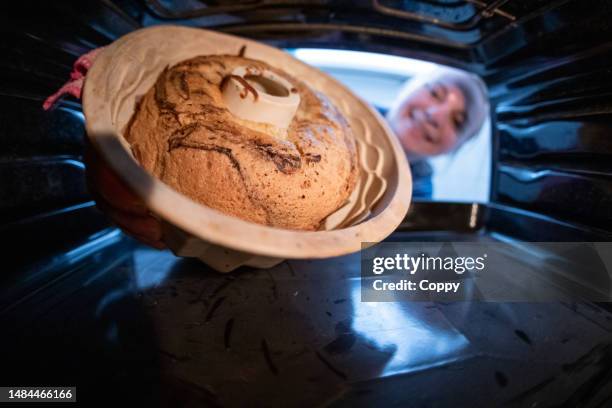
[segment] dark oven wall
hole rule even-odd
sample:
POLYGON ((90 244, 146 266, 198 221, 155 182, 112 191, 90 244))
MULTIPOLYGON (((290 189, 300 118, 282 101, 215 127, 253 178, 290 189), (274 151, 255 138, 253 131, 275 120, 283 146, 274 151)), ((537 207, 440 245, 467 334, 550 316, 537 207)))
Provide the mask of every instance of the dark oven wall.
POLYGON ((47 2, 3 2, 0 14, 3 57, 0 61, 0 169, 2 232, 12 237, 13 250, 28 246, 28 255, 53 250, 109 227, 102 215, 95 211, 85 185, 82 160, 84 133, 80 103, 67 97, 54 110, 43 113, 41 102, 68 78, 72 62, 81 54, 140 27, 163 23, 181 24, 214 29, 262 40, 281 47, 314 46, 360 49, 421 58, 469 69, 483 76, 490 86, 496 124, 492 200, 576 223, 610 230, 612 214, 609 158, 612 147, 608 137, 610 126, 609 37, 610 6, 604 1, 591 1, 587 9, 581 1, 516 0, 460 1, 283 1, 271 0, 227 1, 97 0, 85 2, 72 0, 47 2))
POLYGON ((495 105, 495 117, 496 123, 492 196, 493 201, 547 215, 569 222, 607 231, 612 231, 612 32, 610 25, 612 14, 612 3, 608 1, 562 1, 543 14, 527 18, 516 28, 498 34, 482 47, 483 56, 488 62, 484 75, 490 87, 491 100, 495 105))

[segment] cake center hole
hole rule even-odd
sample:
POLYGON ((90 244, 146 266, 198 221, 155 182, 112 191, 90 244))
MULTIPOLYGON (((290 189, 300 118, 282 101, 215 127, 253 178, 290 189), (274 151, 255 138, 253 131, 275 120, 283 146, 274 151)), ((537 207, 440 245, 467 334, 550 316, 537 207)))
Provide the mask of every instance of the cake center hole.
POLYGON ((286 97, 289 95, 289 91, 281 84, 277 82, 272 79, 259 75, 254 75, 248 74, 244 76, 245 80, 254 87, 257 91, 265 93, 272 96, 279 97, 286 97))

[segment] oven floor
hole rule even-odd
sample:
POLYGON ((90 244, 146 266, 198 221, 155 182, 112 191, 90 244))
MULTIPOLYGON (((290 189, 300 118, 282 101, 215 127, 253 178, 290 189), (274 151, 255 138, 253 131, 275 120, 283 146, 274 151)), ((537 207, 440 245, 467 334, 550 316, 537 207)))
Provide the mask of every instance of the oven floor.
MULTIPOLYGON (((0 313, 2 362, 2 385, 77 385, 77 400, 94 406, 125 401, 143 406, 155 405, 168 406, 421 406, 425 407, 472 406, 609 406, 612 402, 612 315, 592 302, 512 303, 459 302, 365 303, 360 301, 359 254, 322 261, 290 261, 260 272, 245 267, 229 275, 216 274, 197 261, 176 258, 169 252, 144 248, 114 231, 99 239, 97 245, 73 256, 54 260, 47 269, 39 267, 35 276, 6 289, 0 313)), ((492 240, 487 235, 420 234, 410 236, 414 240, 492 240)))

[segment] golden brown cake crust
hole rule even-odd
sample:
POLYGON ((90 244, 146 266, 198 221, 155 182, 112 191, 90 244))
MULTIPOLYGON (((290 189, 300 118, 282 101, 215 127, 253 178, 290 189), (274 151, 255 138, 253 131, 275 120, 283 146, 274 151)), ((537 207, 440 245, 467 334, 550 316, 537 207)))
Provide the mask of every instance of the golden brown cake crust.
POLYGON ((151 90, 143 96, 125 132, 125 137, 130 144, 134 155, 144 168, 178 191, 205 205, 249 221, 287 229, 317 230, 327 216, 339 208, 347 199, 355 185, 358 173, 355 141, 346 121, 335 107, 322 95, 315 92, 302 82, 263 62, 238 56, 215 55, 195 57, 164 70, 151 90), (293 86, 292 92, 300 92, 301 103, 284 139, 276 137, 262 125, 261 131, 245 126, 245 122, 231 114, 225 107, 220 88, 222 81, 237 67, 245 65, 254 69, 267 69, 287 79, 293 86))

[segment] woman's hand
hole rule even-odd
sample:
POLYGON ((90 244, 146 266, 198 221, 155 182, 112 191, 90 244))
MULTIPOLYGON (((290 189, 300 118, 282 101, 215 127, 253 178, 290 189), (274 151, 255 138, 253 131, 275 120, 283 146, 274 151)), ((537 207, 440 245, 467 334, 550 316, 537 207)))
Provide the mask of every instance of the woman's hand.
MULTIPOLYGON (((99 209, 106 213, 114 223, 118 225, 124 232, 146 244, 159 249, 166 247, 162 239, 161 221, 152 216, 145 204, 113 171, 86 139, 85 161, 87 182, 90 192, 94 198, 99 209)), ((78 58, 73 65, 69 80, 56 92, 44 101, 43 108, 48 111, 62 96, 69 94, 80 100, 85 77, 103 47, 92 50, 78 58)))
POLYGON ((166 247, 162 239, 162 230, 160 221, 153 217, 143 201, 126 185, 87 141, 85 156, 86 172, 88 187, 96 202, 97 207, 109 216, 109 218, 127 234, 144 243, 158 249, 162 249, 166 247))

